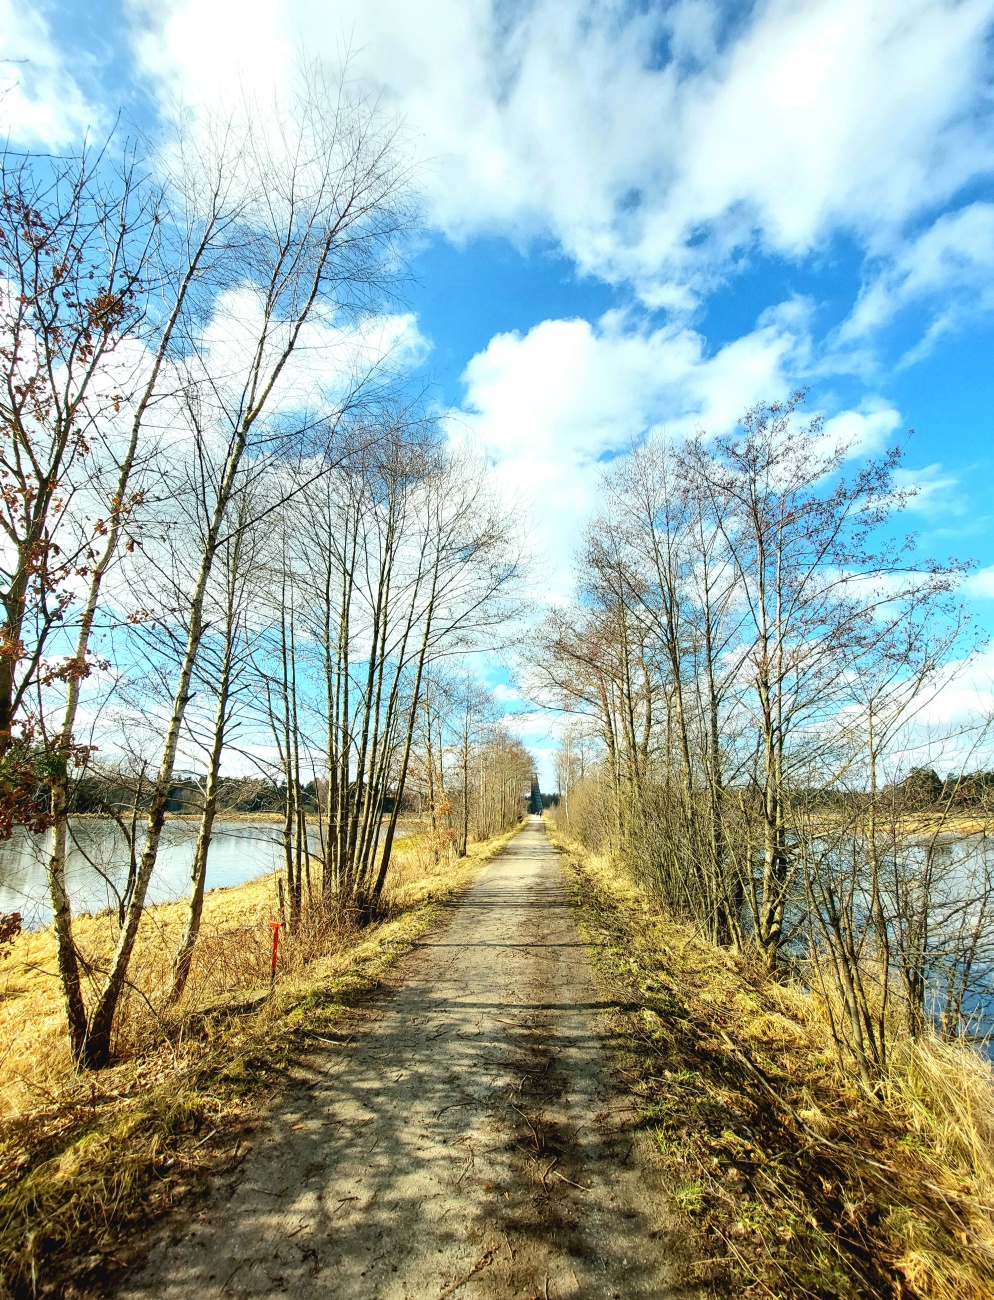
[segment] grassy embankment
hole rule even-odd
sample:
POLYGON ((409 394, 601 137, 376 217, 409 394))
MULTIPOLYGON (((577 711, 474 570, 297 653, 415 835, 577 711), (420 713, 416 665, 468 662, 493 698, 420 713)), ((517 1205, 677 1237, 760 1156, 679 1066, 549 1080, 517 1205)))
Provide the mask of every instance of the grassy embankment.
MULTIPOLYGON (((47 931, 21 934, 0 972, 0 1296, 76 1295, 105 1285, 129 1263, 131 1228, 165 1211, 204 1183, 204 1175, 232 1167, 248 1151, 244 1136, 296 1058, 310 1050, 330 1050, 346 1038, 350 1011, 376 988, 383 974, 439 917, 444 903, 467 884, 477 866, 505 844, 510 835, 471 846, 468 860, 434 862, 423 835, 401 841, 391 874, 385 919, 361 930, 340 924, 306 927, 283 947, 276 986, 269 992, 271 920, 277 913, 274 875, 207 894, 202 935, 186 995, 177 1010, 162 1005, 170 964, 183 920, 182 903, 150 907, 143 921, 112 1067, 93 1075, 75 1075, 66 1045, 52 935, 47 931)), ((78 919, 79 945, 86 961, 97 971, 116 939, 115 919, 106 914, 78 919)))
POLYGON ((978 1300, 994 1296, 994 1071, 972 1050, 932 1039, 899 1047, 878 1099, 871 1099, 838 1070, 822 1002, 799 984, 776 982, 747 959, 702 943, 690 929, 661 916, 644 892, 610 864, 554 834, 564 850, 572 899, 599 972, 620 1009, 614 1014, 619 1066, 642 1101, 642 1124, 651 1132, 674 1189, 675 1206, 686 1219, 697 1261, 692 1277, 708 1294, 753 1297, 930 1297, 936 1300, 978 1300))

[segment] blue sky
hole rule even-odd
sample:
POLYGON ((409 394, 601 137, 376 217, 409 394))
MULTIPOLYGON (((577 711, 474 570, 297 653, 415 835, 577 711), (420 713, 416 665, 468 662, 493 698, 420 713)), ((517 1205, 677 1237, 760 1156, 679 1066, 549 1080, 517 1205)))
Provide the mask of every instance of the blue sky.
MULTIPOLYGON (((571 554, 595 498, 598 466, 652 428, 725 430, 748 405, 808 385, 810 407, 839 422, 870 452, 910 428, 906 476, 922 488, 912 513, 924 553, 973 558, 979 566, 966 591, 982 622, 994 622, 994 0, 771 0, 753 5, 712 0, 423 0, 103 0, 99 3, 0 0, 0 116, 16 144, 60 150, 109 127, 118 113, 150 128, 178 101, 193 114, 233 110, 247 86, 261 100, 290 86, 302 52, 335 68, 348 51, 351 77, 398 119, 419 162, 426 225, 405 296, 411 334, 441 410, 490 450, 496 486, 526 514, 541 561, 537 591, 548 600, 569 597, 571 554)), ((521 718, 525 738, 548 753, 545 722, 521 718)), ((994 679, 994 657, 979 669, 994 679)))

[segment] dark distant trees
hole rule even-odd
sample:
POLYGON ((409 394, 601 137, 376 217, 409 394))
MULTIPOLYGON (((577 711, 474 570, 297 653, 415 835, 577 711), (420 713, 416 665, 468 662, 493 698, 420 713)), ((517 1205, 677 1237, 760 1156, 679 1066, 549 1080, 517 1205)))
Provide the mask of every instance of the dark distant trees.
POLYGON ((915 812, 927 810, 932 807, 942 798, 946 785, 931 767, 913 767, 901 781, 884 786, 881 790, 881 796, 885 798, 889 796, 898 800, 910 811, 915 812))

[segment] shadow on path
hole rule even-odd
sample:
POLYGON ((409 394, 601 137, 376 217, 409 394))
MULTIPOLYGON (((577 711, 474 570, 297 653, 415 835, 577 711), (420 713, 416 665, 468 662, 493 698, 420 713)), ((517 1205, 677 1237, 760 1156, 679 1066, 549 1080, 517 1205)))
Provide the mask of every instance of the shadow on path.
POLYGON ((154 1248, 144 1271, 128 1280, 120 1293, 129 1300, 266 1296, 366 1298, 512 1296, 664 1297, 674 1295, 660 1191, 649 1163, 640 1161, 630 1101, 612 1082, 595 1017, 616 1005, 599 997, 561 885, 558 856, 537 819, 487 866, 437 937, 423 942, 398 967, 404 983, 395 995, 372 1005, 373 1014, 352 1044, 315 1058, 269 1119, 265 1135, 235 1176, 219 1187, 194 1221, 179 1225, 154 1248))

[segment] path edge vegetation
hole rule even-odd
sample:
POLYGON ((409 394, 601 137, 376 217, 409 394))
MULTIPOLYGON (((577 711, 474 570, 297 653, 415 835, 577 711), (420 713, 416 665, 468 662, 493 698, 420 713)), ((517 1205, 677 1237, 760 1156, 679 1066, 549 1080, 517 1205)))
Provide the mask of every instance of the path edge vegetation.
POLYGON ((375 994, 386 974, 430 930, 443 922, 445 908, 468 888, 478 868, 498 853, 521 830, 522 822, 500 835, 471 846, 468 857, 453 862, 449 877, 432 876, 382 919, 357 932, 353 944, 323 960, 319 957, 264 993, 201 1018, 199 1054, 95 1119, 84 1105, 66 1116, 60 1131, 30 1154, 5 1158, 0 1180, 0 1300, 42 1295, 72 1296, 107 1292, 142 1257, 148 1224, 207 1190, 212 1178, 232 1172, 251 1150, 245 1134, 264 1121, 296 1061, 347 1043, 351 1033, 343 1032, 349 1013, 375 994))
POLYGON ((994 1295, 994 1207, 990 1191, 994 1160, 994 1073, 978 1053, 933 1039, 912 1047, 895 1063, 877 1100, 839 1073, 817 998, 795 982, 772 976, 759 958, 717 947, 686 923, 671 919, 621 865, 588 850, 553 825, 549 836, 561 852, 567 890, 597 975, 612 1003, 610 1034, 615 1063, 640 1108, 639 1127, 648 1135, 672 1189, 672 1206, 689 1232, 685 1280, 712 1296, 773 1297, 883 1297, 977 1300, 994 1295))

